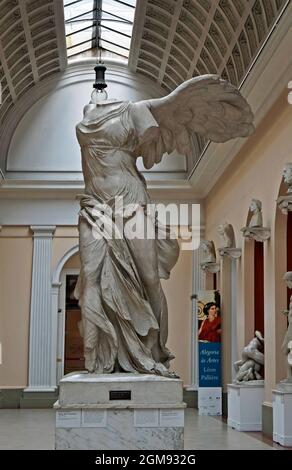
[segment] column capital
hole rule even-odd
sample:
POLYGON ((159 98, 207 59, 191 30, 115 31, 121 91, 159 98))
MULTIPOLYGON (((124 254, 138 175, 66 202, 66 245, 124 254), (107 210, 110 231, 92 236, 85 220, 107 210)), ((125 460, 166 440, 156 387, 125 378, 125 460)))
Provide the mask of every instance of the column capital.
POLYGON ((36 225, 32 225, 34 226, 30 226, 30 229, 33 233, 33 237, 36 238, 51 238, 53 235, 56 229, 56 226, 36 225))

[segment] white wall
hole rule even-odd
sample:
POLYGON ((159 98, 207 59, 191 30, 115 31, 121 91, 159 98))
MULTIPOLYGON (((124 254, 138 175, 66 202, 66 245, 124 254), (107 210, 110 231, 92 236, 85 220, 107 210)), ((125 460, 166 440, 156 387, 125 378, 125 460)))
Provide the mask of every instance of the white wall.
MULTIPOLYGON (((8 177, 26 178, 27 173, 57 173, 67 172, 62 176, 65 180, 69 174, 75 173, 75 178, 82 180, 80 150, 75 133, 75 125, 82 120, 83 106, 89 102, 95 75, 93 69, 94 63, 88 60, 68 67, 66 72, 39 90, 35 89, 25 99, 34 99, 33 94, 38 93, 41 97, 28 108, 18 123, 10 141, 6 165, 6 172, 12 172, 8 177)), ((129 71, 124 65, 109 63, 106 78, 108 85, 108 97, 132 102, 161 96, 163 92, 159 86, 151 82, 146 78, 129 71)), ((156 166, 151 172, 162 172, 181 173, 186 171, 186 161, 185 157, 175 154, 163 160, 161 164, 156 166)), ((140 160, 138 165, 140 170, 145 170, 140 160)), ((17 117, 17 109, 14 112, 17 117)))

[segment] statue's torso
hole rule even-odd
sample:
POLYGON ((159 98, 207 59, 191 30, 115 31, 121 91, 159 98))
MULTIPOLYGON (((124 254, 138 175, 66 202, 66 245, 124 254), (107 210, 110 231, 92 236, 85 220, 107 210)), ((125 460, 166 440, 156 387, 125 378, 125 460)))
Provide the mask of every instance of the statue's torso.
POLYGON ((138 141, 132 121, 130 110, 131 103, 119 102, 109 102, 103 105, 99 105, 84 118, 82 122, 77 125, 77 135, 82 153, 82 164, 85 183, 85 193, 92 195, 96 195, 106 202, 117 196, 123 196, 126 203, 136 202, 144 204, 148 201, 145 185, 136 167, 136 160, 137 156, 135 152, 138 141))

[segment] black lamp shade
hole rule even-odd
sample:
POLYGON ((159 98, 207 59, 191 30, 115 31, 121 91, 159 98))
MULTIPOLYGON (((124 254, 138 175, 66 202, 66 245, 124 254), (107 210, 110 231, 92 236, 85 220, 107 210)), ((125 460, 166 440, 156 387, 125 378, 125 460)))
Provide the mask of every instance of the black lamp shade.
POLYGON ((93 88, 100 90, 102 90, 107 87, 107 85, 105 81, 105 75, 106 67, 102 64, 97 64, 94 69, 96 74, 95 83, 93 84, 93 88))

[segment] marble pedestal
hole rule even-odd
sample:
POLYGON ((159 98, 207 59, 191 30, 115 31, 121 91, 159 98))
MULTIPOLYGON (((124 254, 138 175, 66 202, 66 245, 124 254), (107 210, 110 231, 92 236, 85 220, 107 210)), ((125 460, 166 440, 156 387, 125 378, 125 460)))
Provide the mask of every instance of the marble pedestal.
POLYGON ((66 375, 60 382, 59 400, 54 406, 56 410, 56 432, 55 445, 56 449, 127 450, 183 450, 184 436, 184 410, 182 381, 178 379, 166 378, 154 375, 134 374, 91 374, 83 372, 66 375))
POLYGON ((259 380, 257 381, 253 381, 236 384, 228 384, 228 418, 227 425, 239 431, 262 431, 262 405, 264 397, 264 380, 259 380))
POLYGON ((277 387, 273 392, 273 440, 283 446, 287 446, 288 447, 292 446, 292 383, 287 383, 283 382, 278 384, 277 383, 277 387))

